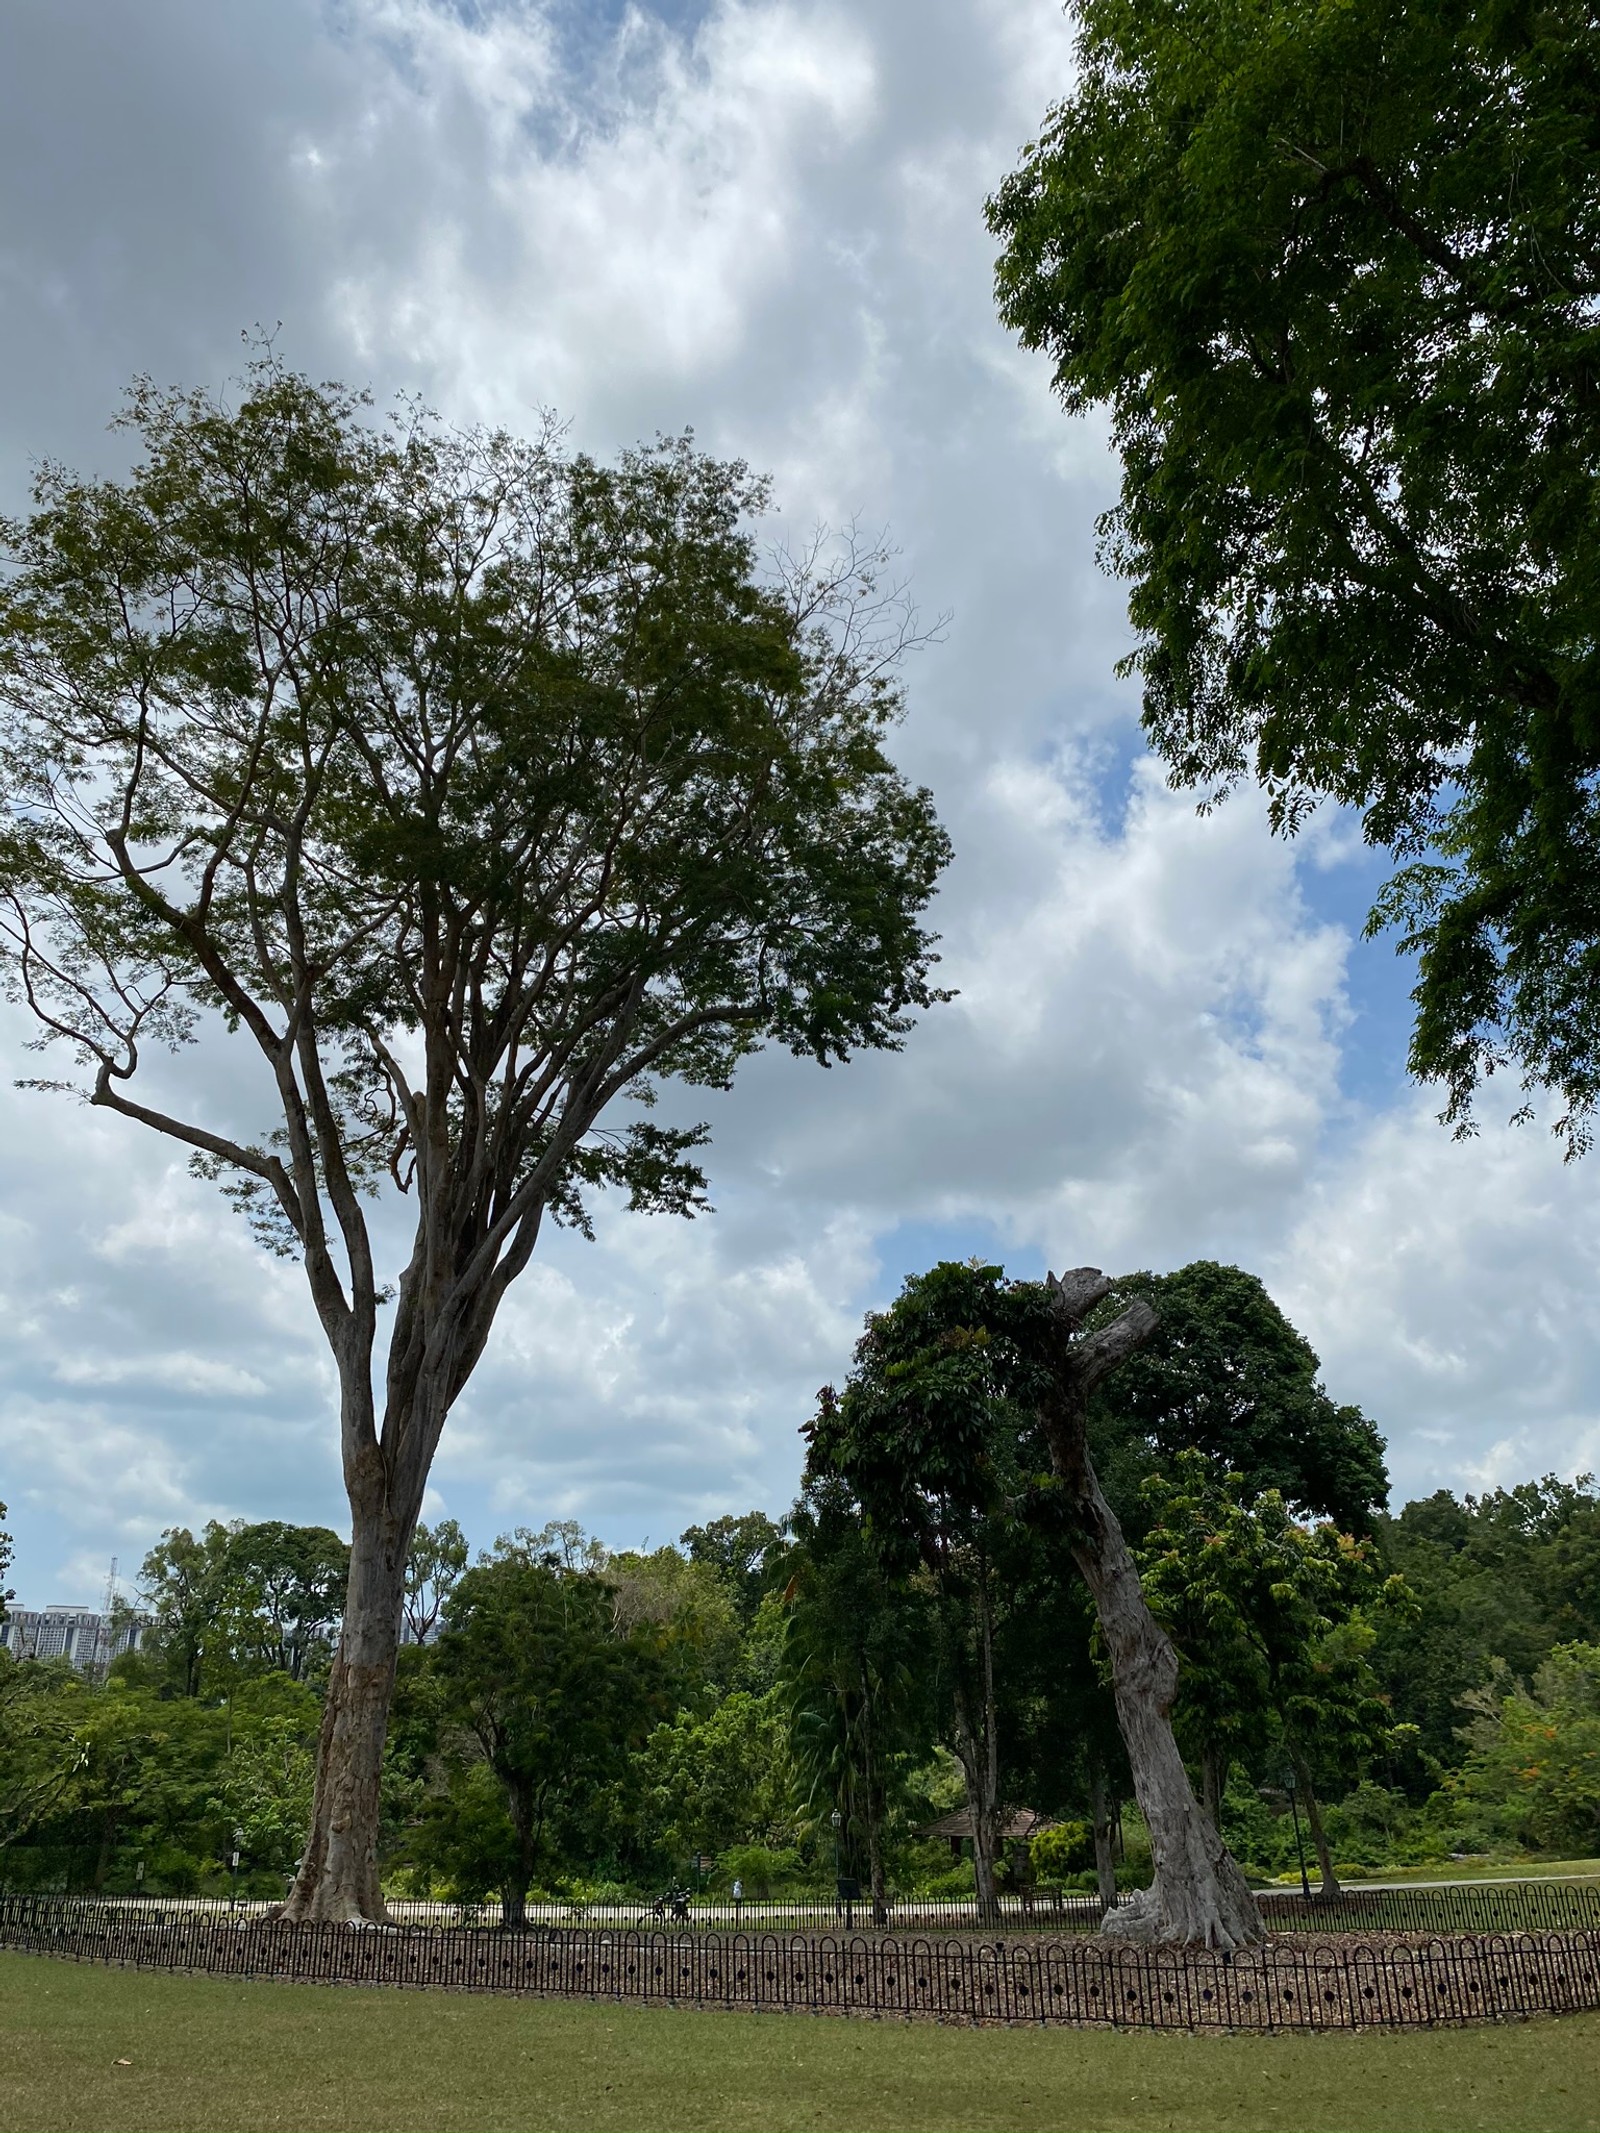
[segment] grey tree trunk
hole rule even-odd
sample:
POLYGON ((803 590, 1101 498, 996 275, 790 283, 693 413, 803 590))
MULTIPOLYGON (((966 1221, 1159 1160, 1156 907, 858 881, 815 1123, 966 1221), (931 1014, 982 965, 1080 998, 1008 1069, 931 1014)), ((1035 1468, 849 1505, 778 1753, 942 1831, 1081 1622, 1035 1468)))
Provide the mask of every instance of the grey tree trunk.
POLYGON ((968 1809, 973 1829, 973 1859, 978 1921, 985 1925, 998 1921, 999 1907, 996 1871, 998 1852, 998 1805, 991 1776, 989 1746, 980 1729, 973 1724, 963 1696, 958 1694, 955 1701, 956 1731, 955 1749, 966 1783, 968 1809))
POLYGON ((1104 1771, 1097 1764, 1092 1770, 1090 1782, 1093 1840, 1098 1893, 1102 1917, 1117 1908, 1117 1888, 1113 1850, 1113 1834, 1114 1818, 1104 1771))
POLYGON ((1092 1593, 1111 1669, 1115 1704, 1140 1807, 1150 1833, 1154 1868, 1153 1886, 1107 1916, 1101 1930, 1109 1937, 1159 1944, 1197 1945, 1229 1950, 1256 1944, 1265 1937, 1258 1906, 1234 1859, 1195 1799, 1169 1720, 1179 1672, 1175 1649, 1147 1607, 1132 1557, 1095 1474, 1087 1443, 1087 1406, 1093 1387, 1148 1338, 1158 1321, 1151 1306, 1138 1300, 1111 1325, 1076 1339, 1084 1315, 1111 1292, 1113 1284, 1096 1270, 1082 1269, 1050 1282, 1061 1332, 1054 1395, 1041 1413, 1055 1473, 1066 1488, 1075 1523, 1074 1557, 1092 1593))
POLYGON ((878 1773, 874 1723, 873 1686, 864 1658, 860 1670, 862 1694, 861 1734, 863 1763, 863 1791, 865 1804, 870 1896, 875 1926, 885 1926, 888 1916, 886 1880, 883 1852, 883 1829, 885 1818, 885 1803, 878 1773))
POLYGON ((296 1880, 280 1915, 289 1922, 388 1923, 377 1850, 382 1760, 400 1639, 406 1554, 420 1501, 408 1507, 394 1503, 376 1445, 349 1487, 353 1527, 349 1578, 341 1636, 327 1683, 310 1831, 296 1880))
POLYGON ((1202 1805, 1213 1826, 1220 1831, 1220 1821, 1222 1798, 1226 1788, 1229 1760, 1223 1751, 1211 1743, 1206 1743, 1201 1756, 1202 1805))
POLYGON ((973 1831, 974 1873, 979 1923, 994 1924, 999 1918, 997 1867, 1001 1850, 999 1789, 998 1718, 994 1676, 994 1629, 988 1563, 979 1561, 976 1579, 976 1606, 978 1637, 978 1675, 976 1710, 964 1684, 954 1696, 958 1756, 964 1772, 973 1831))
POLYGON ((1318 1795, 1307 1762, 1298 1752, 1291 1752, 1302 1800, 1305 1807, 1321 1878, 1320 1894, 1325 1898, 1337 1897, 1341 1892, 1327 1839, 1318 1795))
POLYGON ((527 1798, 519 1797, 515 1787, 508 1787, 512 1826, 516 1832, 516 1864, 499 1891, 499 1922, 513 1933, 527 1923, 527 1893, 533 1879, 533 1861, 538 1854, 538 1842, 533 1831, 533 1817, 527 1798))

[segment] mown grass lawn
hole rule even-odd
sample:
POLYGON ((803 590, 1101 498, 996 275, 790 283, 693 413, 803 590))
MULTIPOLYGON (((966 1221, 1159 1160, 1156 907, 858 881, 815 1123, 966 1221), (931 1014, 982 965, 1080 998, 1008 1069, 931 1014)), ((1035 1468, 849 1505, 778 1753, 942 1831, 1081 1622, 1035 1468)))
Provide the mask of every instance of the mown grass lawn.
POLYGON ((705 2012, 170 1977, 0 1955, 0 2128, 5 2133, 172 2133, 242 2129, 621 2129, 621 2133, 668 2129, 1022 2129, 1222 2129, 1513 2129, 1566 2133, 1600 2126, 1600 2016, 1435 2033, 1250 2038, 1011 2030, 705 2012))
MULTIPOLYGON (((1491 1881, 1600 1877, 1600 1860, 1591 1858, 1574 1860, 1446 1861, 1423 1867, 1374 1868, 1370 1878, 1380 1882, 1427 1884, 1433 1882, 1491 1881)), ((1359 1891, 1364 1881, 1350 1877, 1345 1885, 1359 1891)))

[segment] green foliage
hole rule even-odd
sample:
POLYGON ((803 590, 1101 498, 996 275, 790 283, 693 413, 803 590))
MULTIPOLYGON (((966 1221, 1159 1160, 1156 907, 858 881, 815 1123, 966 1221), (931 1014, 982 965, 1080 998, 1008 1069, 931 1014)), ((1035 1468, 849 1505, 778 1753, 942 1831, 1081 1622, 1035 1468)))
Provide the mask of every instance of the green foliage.
POLYGON ((1406 1505, 1397 1517, 1378 1520, 1377 1537, 1387 1565, 1404 1575, 1420 1606, 1415 1623, 1386 1623, 1373 1659, 1393 1706, 1418 1728, 1421 1754, 1396 1778, 1413 1798, 1421 1798, 1440 1766, 1459 1760, 1460 1698, 1492 1681, 1498 1660, 1518 1679, 1529 1680, 1558 1643, 1575 1641, 1600 1642, 1600 1497, 1590 1475, 1569 1483, 1549 1477, 1459 1500, 1445 1492, 1406 1505))
POLYGON ((281 1879, 304 1841, 321 1704, 312 1688, 281 1673, 253 1677, 220 1704, 169 1694, 115 1673, 103 1686, 79 1676, 63 1664, 15 1661, 0 1653, 0 1879, 27 1886, 37 1877, 37 1862, 76 1885, 184 1893, 219 1875, 238 1829, 245 1878, 264 1876, 267 1892, 282 1893, 281 1879))
POLYGON ((1502 1830, 1542 1848, 1581 1858, 1600 1850, 1600 1644, 1559 1644, 1538 1668, 1530 1685, 1505 1691, 1481 1690, 1468 1700, 1475 1715, 1466 1732, 1471 1751, 1459 1783, 1467 1799, 1490 1806, 1502 1830))
POLYGON ((1109 563, 1129 578, 1147 732, 1178 778, 1216 791, 1253 772, 1288 829, 1324 794, 1362 811, 1366 836, 1407 860, 1373 912, 1421 954, 1411 1069, 1447 1084, 1450 1117, 1466 1121, 1477 1081, 1505 1061, 1561 1093, 1571 1148, 1583 1148, 1600 1083, 1600 780, 1600 548, 1597 537, 1600 197, 1593 11, 1586 0, 1418 7, 1392 0, 1080 0, 1077 80, 990 205, 1002 316, 1028 346, 1048 352, 1067 408, 1108 404, 1125 471, 1119 508, 1104 525, 1109 563))
POLYGON ((461 1886, 487 1871, 491 1856, 508 1921, 518 1918, 534 1876, 583 1846, 584 1828, 610 1789, 630 1777, 630 1761, 669 1702, 661 1636, 654 1622, 617 1623, 616 1594, 605 1576, 568 1571, 516 1544, 501 1542, 494 1556, 462 1574, 447 1602, 444 1633, 432 1651, 443 1716, 457 1731, 453 1770, 445 1794, 430 1804, 430 1818, 416 1855, 427 1867, 444 1867, 461 1886), (500 1836, 492 1839, 487 1788, 473 1765, 481 1764, 499 1789, 500 1836))
POLYGON ((1092 1867, 1094 1855, 1092 1826, 1086 1821, 1069 1819, 1040 1832, 1031 1839, 1029 1849, 1034 1875, 1038 1881, 1064 1884, 1068 1876, 1092 1867))
POLYGON ((448 1597, 468 1564, 468 1545, 457 1521, 446 1518, 433 1528, 419 1521, 414 1529, 407 1559, 403 1602, 406 1631, 411 1642, 419 1645, 427 1642, 435 1630, 448 1597))
POLYGON ((1260 1279, 1237 1268, 1200 1260, 1162 1277, 1142 1272, 1119 1279, 1118 1298, 1142 1295, 1154 1305, 1160 1321, 1152 1338, 1122 1364, 1097 1397, 1090 1433, 1102 1479, 1135 1517, 1137 1478, 1185 1453, 1205 1455, 1217 1475, 1236 1471, 1253 1494, 1273 1489, 1301 1513, 1331 1519, 1345 1531, 1364 1532, 1389 1493, 1381 1437, 1357 1407, 1336 1404, 1319 1382, 1319 1358, 1270 1297, 1260 1279))
POLYGON ((767 1562, 781 1544, 781 1528, 763 1512, 755 1511, 738 1515, 725 1515, 698 1526, 689 1527, 680 1538, 692 1561, 711 1564, 732 1588, 741 1622, 748 1626, 759 1607, 767 1585, 767 1562))
MULTIPOLYGON (((875 1852, 889 1889, 970 1896, 973 1868, 915 1832, 968 1801, 965 1772, 947 1748, 962 1626, 959 1554, 975 1531, 993 1548, 999 1797, 1063 1819, 1034 1846, 1035 1878, 1081 1882, 1089 1867, 1087 1811, 1095 1768, 1127 1800, 1115 1723, 1091 1646, 1092 1610, 1051 1522, 1049 1492, 972 1483, 965 1511, 935 1502, 953 1557, 945 1584, 902 1549, 883 1554, 852 1491, 838 1476, 813 1475, 763 1573, 773 1584, 746 1620, 727 1562, 670 1549, 613 1556, 569 1520, 509 1539, 455 1584, 443 1638, 401 1649, 382 1793, 384 1858, 416 1892, 516 1900, 525 1862, 512 1790, 545 1787, 529 1888, 654 1893, 710 1853, 721 1892, 830 1887, 837 1811, 839 1867, 867 1882, 875 1852)), ((1144 1578, 1184 1650, 1177 1723, 1190 1752, 1219 1751, 1229 1768, 1219 1816, 1230 1849, 1266 1878, 1297 1874, 1286 1770, 1299 1762, 1319 1789, 1326 1845, 1345 1872, 1448 1862, 1452 1854, 1582 1850, 1592 1843, 1596 1637, 1570 1634, 1591 1621, 1597 1501, 1592 1482, 1545 1480, 1461 1501, 1444 1493, 1408 1505, 1365 1542, 1296 1519, 1274 1493, 1219 1481, 1215 1451, 1179 1453, 1150 1485, 1144 1578)), ((154 1554, 173 1644, 121 1658, 103 1685, 55 1662, 0 1660, 0 1884, 181 1892, 225 1888, 233 1830, 243 1832, 241 1888, 276 1895, 303 1842, 324 1682, 263 1665, 293 1607, 227 1599, 229 1575, 257 1577, 269 1528, 211 1527, 199 1538, 171 1533, 154 1554), (184 1693, 183 1607, 209 1589, 217 1611, 197 1654, 199 1694, 184 1693)), ((1147 1839, 1125 1809, 1123 1883, 1148 1878, 1147 1839)), ((328 1538, 311 1528, 275 1561, 317 1562, 328 1538)), ((992 1345, 1002 1386, 1008 1334, 1002 1297, 992 1345)))
POLYGON ((946 1262, 907 1280, 893 1307, 868 1319, 843 1396, 825 1387, 816 1419, 808 1427, 808 1473, 839 1475, 856 1491, 874 1544, 886 1559, 942 1571, 952 1549, 1000 1514, 1020 1481, 1016 1446, 1033 1418, 1029 1398, 1043 1383, 1037 1345, 1049 1311, 1041 1285, 1008 1282, 999 1266, 946 1262))
POLYGON ((310 1823, 316 1747, 321 1715, 319 1699, 305 1683, 280 1672, 243 1683, 228 1702, 228 1744, 215 1790, 207 1805, 226 1829, 236 1833, 241 1854, 251 1867, 288 1875, 301 1852, 310 1823))
POLYGON ((782 1851, 792 1842, 794 1779, 784 1707, 775 1693, 759 1697, 736 1689, 707 1711, 684 1710, 649 1733, 638 1758, 636 1851, 641 1860, 653 1862, 661 1880, 682 1872, 686 1860, 700 1853, 731 1855, 740 1845, 782 1851))
POLYGON ((168 1529, 141 1567, 140 1589, 155 1619, 150 1651, 169 1684, 183 1695, 217 1694, 232 1683, 256 1675, 282 1671, 297 1680, 326 1664, 330 1642, 343 1610, 350 1549, 332 1530, 271 1521, 255 1524, 210 1522, 198 1541, 187 1528, 168 1529))
POLYGON ((784 1556, 786 1624, 776 1695, 786 1716, 795 1808, 822 1858, 867 1884, 884 1876, 889 1846, 901 1827, 916 1769, 929 1755, 937 1712, 927 1671, 935 1616, 926 1587, 901 1578, 885 1561, 848 1487, 838 1477, 812 1474, 791 1517, 792 1543, 784 1556))
POLYGON ((1409 1617, 1415 1604, 1401 1577, 1383 1575, 1375 1549, 1325 1523, 1309 1527, 1294 1521, 1277 1491, 1250 1494, 1236 1475, 1219 1485, 1201 1453, 1180 1454, 1172 1479, 1155 1477, 1145 1486, 1152 1522, 1140 1553, 1141 1577, 1150 1606, 1172 1635, 1183 1662, 1174 1724, 1193 1753, 1215 1754, 1224 1770, 1236 1759, 1259 1763, 1276 1735, 1295 1764, 1322 1777, 1352 1775, 1385 1743, 1392 1720, 1370 1663, 1378 1619, 1409 1617))
MULTIPOLYGON (((536 441, 452 430, 415 407, 378 426, 358 393, 313 383, 267 355, 250 365, 233 403, 137 384, 122 421, 145 455, 123 481, 91 482, 45 467, 31 518, 3 529, 16 567, 0 599, 0 714, 5 725, 0 948, 12 985, 85 1078, 85 1094, 185 1140, 277 1245, 304 1254, 320 1310, 332 1309, 319 1186, 351 1251, 352 1310, 376 1307, 360 1194, 390 1178, 429 1197, 428 1132, 477 1149, 460 1161, 457 1249, 505 1286, 532 1245, 520 1216, 584 1220, 585 1195, 612 1184, 639 1206, 689 1212, 704 1204, 698 1129, 598 1121, 624 1092, 646 1107, 663 1078, 723 1087, 744 1055, 766 1038, 823 1061, 897 1040, 930 990, 931 939, 917 922, 948 852, 927 795, 904 784, 881 746, 900 704, 891 669, 909 626, 864 553, 762 582, 750 526, 770 498, 744 465, 706 459, 685 436, 626 454, 614 468, 563 451, 554 424, 536 441), (256 1042, 280 1076, 284 1111, 248 1144, 133 1106, 123 1091, 153 1043, 180 1044, 212 1008, 256 1042), (438 1084, 413 1087, 391 1041, 402 1030, 422 1040, 438 1084)), ((421 1294, 406 1280, 394 1321, 403 1356, 421 1294)))
POLYGON ((612 1591, 615 1620, 619 1630, 653 1633, 677 1701, 706 1703, 733 1687, 743 1648, 736 1592, 709 1562, 692 1560, 669 1545, 647 1554, 629 1551, 604 1555, 604 1575, 612 1591))
POLYGON ((799 1852, 794 1848, 776 1849, 758 1843, 733 1846, 717 1860, 716 1884, 720 1891, 730 1891, 736 1882, 740 1884, 744 1900, 760 1901, 769 1898, 776 1892, 799 1883, 802 1877, 802 1864, 799 1852))

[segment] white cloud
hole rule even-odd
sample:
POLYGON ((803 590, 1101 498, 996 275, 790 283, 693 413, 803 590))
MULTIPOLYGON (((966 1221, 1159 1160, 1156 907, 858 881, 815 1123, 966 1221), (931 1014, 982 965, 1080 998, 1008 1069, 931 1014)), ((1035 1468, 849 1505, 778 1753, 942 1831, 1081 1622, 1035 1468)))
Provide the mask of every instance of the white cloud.
POLYGON ((1398 1480, 1405 1494, 1463 1483, 1488 1488, 1550 1469, 1568 1475, 1600 1467, 1600 1324, 1592 1302, 1600 1287, 1600 1209, 1589 1170, 1563 1163, 1554 1141, 1536 1128, 1486 1123, 1480 1137, 1451 1140, 1434 1117, 1438 1104, 1420 1093, 1371 1125, 1314 1186, 1291 1224, 1273 1268, 1280 1299, 1319 1347, 1330 1383, 1368 1406, 1390 1431, 1398 1480))
MULTIPOLYGON (((861 1311, 938 1250, 1156 1267, 1212 1255, 1259 1267, 1320 1346, 1332 1390, 1361 1400, 1389 1432, 1407 1489, 1600 1463, 1593 1187, 1527 1132, 1451 1145, 1419 1097, 1349 1098, 1389 1034, 1351 1002, 1380 950, 1355 944, 1361 855, 1335 821, 1297 853, 1270 841, 1250 801, 1204 821, 1134 761, 1133 693, 1111 673, 1127 641, 1120 594, 1095 568, 1093 522, 1115 489, 1104 424, 1063 419, 1041 365, 997 328, 982 202, 1068 81, 1071 27, 1053 0, 721 0, 666 12, 527 0, 464 9, 440 0, 149 0, 137 10, 58 0, 0 21, 0 502, 20 504, 30 455, 108 466, 123 447, 99 428, 129 374, 220 383, 249 321, 282 322, 281 347, 310 370, 420 391, 451 417, 523 424, 551 403, 598 452, 692 421, 706 444, 774 470, 783 529, 851 515, 893 527, 925 611, 953 613, 944 641, 915 660, 901 759, 934 786, 958 851, 937 915, 959 1000, 925 1019, 904 1051, 831 1073, 769 1055, 712 1107, 715 1217, 689 1227, 603 1212, 596 1245, 554 1237, 523 1281, 443 1446, 428 1506, 474 1531, 570 1512, 622 1541, 746 1501, 785 1502, 814 1388, 844 1370, 861 1311)), ((234 1218, 162 1145, 96 1113, 0 1094, 0 1472, 28 1589, 89 1598, 101 1556, 137 1557, 163 1524, 215 1515, 341 1516, 330 1372, 296 1269, 261 1259, 234 1218)), ((245 1046, 211 1040, 161 1073, 195 1077, 208 1116, 249 1110, 245 1046)))

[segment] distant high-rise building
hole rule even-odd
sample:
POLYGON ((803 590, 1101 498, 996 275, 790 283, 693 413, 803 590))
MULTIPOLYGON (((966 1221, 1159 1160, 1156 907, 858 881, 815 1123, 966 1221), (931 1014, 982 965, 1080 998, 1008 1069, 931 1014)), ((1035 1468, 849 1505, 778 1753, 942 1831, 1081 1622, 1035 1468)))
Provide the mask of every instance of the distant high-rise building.
POLYGON ((80 1673, 101 1670, 125 1652, 138 1649, 151 1624, 148 1616, 134 1615, 113 1620, 98 1611, 67 1605, 51 1605, 40 1611, 12 1607, 0 1625, 0 1645, 18 1659, 66 1658, 80 1673))

